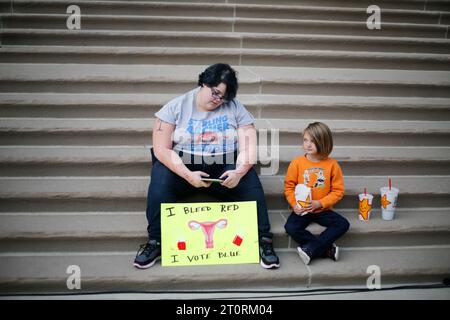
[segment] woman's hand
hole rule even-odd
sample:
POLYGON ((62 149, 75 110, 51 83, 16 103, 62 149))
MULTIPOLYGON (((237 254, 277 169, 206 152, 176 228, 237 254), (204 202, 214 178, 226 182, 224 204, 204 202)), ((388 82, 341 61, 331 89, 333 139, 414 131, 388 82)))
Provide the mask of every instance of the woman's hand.
POLYGON ((229 170, 225 172, 220 176, 220 179, 225 179, 224 182, 221 183, 221 185, 231 189, 236 187, 239 183, 240 180, 244 175, 236 170, 229 170))
POLYGON ((206 188, 210 186, 212 182, 208 182, 204 181, 201 180, 202 177, 208 177, 210 176, 206 173, 201 171, 193 171, 195 172, 190 172, 185 179, 193 186, 197 188, 205 187, 206 188))

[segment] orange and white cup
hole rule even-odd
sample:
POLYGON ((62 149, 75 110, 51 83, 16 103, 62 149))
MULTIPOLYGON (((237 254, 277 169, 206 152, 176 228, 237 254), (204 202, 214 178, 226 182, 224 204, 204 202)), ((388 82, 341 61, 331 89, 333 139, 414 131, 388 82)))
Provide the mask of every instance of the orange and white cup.
POLYGON ((381 189, 380 187, 381 197, 381 205, 382 219, 385 220, 392 220, 394 219, 395 211, 397 204, 399 189, 392 187, 391 188, 387 187, 382 187, 381 189))
POLYGON ((370 219, 370 215, 372 208, 373 199, 373 195, 371 194, 366 193, 362 193, 358 195, 359 199, 359 220, 366 221, 370 219))

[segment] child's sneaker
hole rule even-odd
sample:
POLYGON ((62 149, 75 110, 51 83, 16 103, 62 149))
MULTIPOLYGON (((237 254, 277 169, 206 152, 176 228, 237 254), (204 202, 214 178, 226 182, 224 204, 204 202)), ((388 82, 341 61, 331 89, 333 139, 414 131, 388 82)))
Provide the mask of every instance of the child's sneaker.
POLYGON ((335 244, 333 243, 330 249, 327 250, 325 254, 326 256, 334 261, 338 261, 339 255, 339 247, 335 244))
POLYGON ((311 259, 310 255, 301 247, 300 246, 296 248, 301 259, 304 263, 306 265, 308 265, 310 263, 311 259))

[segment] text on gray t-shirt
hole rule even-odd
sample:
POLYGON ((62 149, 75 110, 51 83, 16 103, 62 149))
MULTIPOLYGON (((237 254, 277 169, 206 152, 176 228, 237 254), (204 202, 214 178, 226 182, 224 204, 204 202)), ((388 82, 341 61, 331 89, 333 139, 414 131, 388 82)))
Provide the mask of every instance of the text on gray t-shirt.
POLYGON ((197 110, 196 103, 196 97, 201 87, 198 87, 170 101, 161 108, 155 115, 158 119, 176 126, 172 140, 174 150, 199 155, 218 155, 233 152, 237 149, 237 129, 242 126, 254 123, 254 118, 238 100, 234 99, 221 105, 213 111, 203 112, 197 110))

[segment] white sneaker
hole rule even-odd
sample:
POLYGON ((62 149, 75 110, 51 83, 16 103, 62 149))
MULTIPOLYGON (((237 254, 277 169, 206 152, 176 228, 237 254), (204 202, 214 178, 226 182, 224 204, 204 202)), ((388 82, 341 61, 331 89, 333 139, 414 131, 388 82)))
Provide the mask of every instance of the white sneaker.
POLYGON ((299 246, 298 248, 297 246, 297 250, 299 255, 301 259, 304 263, 306 265, 308 265, 310 263, 311 259, 309 255, 299 246))
POLYGON ((338 261, 339 257, 339 247, 335 244, 333 244, 334 252, 334 259, 332 260, 337 261, 338 261))

